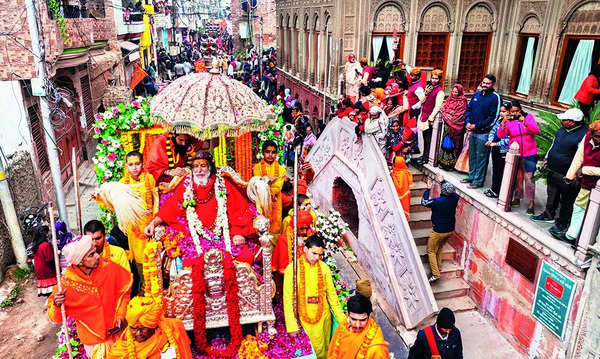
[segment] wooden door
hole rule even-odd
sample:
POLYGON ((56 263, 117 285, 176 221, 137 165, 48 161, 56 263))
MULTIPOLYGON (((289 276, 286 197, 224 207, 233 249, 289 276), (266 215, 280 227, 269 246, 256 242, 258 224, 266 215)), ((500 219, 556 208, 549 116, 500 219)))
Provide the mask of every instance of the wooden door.
POLYGON ((72 175, 72 168, 71 164, 72 150, 74 147, 78 164, 80 161, 81 147, 79 127, 80 129, 79 110, 79 101, 71 96, 67 91, 61 94, 68 99, 72 106, 68 106, 64 102, 60 102, 58 106, 57 112, 53 117, 53 124, 56 142, 59 152, 59 163, 61 171, 61 178, 64 184, 72 175))
POLYGON ((490 42, 491 33, 464 33, 462 40, 458 76, 458 83, 462 84, 466 91, 471 92, 475 90, 482 80, 486 73, 489 59, 490 42))
POLYGON ((418 37, 416 59, 416 65, 420 67, 430 67, 434 69, 439 69, 445 72, 446 64, 448 40, 448 33, 420 33, 418 37))

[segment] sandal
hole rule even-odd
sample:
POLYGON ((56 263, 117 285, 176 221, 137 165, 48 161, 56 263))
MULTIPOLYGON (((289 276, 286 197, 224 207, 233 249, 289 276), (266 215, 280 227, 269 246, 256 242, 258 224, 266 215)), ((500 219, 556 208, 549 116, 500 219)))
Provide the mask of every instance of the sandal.
POLYGON ((493 190, 489 189, 484 192, 484 193, 487 197, 492 198, 498 198, 498 196, 493 190))

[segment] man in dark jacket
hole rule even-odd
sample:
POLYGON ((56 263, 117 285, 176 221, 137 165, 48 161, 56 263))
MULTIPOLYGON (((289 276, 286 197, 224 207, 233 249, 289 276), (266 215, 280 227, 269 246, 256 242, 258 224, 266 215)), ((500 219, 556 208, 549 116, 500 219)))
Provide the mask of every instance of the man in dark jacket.
POLYGON ((582 111, 576 108, 572 108, 563 113, 556 115, 562 121, 562 127, 558 130, 542 164, 542 168, 547 168, 547 201, 545 209, 542 213, 532 217, 533 220, 551 223, 555 221, 556 211, 560 203, 560 210, 554 226, 548 230, 554 235, 559 236, 566 231, 569 225, 574 203, 580 188, 579 182, 575 181, 569 184, 565 183, 563 179, 567 172, 577 150, 579 144, 589 129, 584 124, 584 116, 582 111))
POLYGON ((442 308, 437 317, 435 324, 419 331, 414 344, 410 349, 408 359, 426 359, 433 358, 435 354, 440 359, 463 359, 462 341, 459 329, 455 327, 455 317, 452 311, 447 308, 442 308))
POLYGON ((432 275, 428 281, 432 282, 440 278, 441 260, 441 251, 444 244, 454 231, 455 227, 455 219, 456 209, 459 198, 455 191, 455 187, 450 183, 443 180, 440 175, 438 179, 441 184, 441 196, 430 200, 429 196, 432 185, 432 180, 428 179, 428 189, 424 192, 421 204, 432 209, 431 219, 433 226, 433 230, 428 240, 427 247, 427 252, 432 275))
POLYGON ((485 145, 488 140, 488 135, 498 117, 501 104, 501 98, 494 90, 494 86, 497 78, 491 74, 487 74, 482 81, 481 86, 483 90, 475 92, 467 107, 465 117, 466 129, 471 133, 469 137, 469 177, 460 181, 463 183, 470 183, 469 188, 479 188, 484 185, 489 158, 490 148, 485 145))

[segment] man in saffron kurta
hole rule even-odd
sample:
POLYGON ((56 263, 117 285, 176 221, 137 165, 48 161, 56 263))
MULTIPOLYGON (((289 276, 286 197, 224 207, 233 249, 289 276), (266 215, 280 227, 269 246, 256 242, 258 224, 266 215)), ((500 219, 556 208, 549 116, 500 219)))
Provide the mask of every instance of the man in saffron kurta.
POLYGON ((330 344, 327 356, 328 359, 388 359, 390 356, 388 348, 388 344, 384 339, 382 331, 374 319, 370 317, 372 310, 372 304, 368 298, 360 294, 356 294, 349 299, 347 303, 348 307, 348 313, 347 322, 339 325, 334 334, 330 344))
POLYGON ((281 232, 282 216, 282 198, 281 191, 286 175, 286 169, 277 162, 277 145, 273 140, 268 140, 263 143, 262 149, 263 159, 253 167, 253 176, 269 177, 273 180, 270 185, 272 200, 272 207, 270 219, 270 233, 275 236, 279 235, 281 232))
POLYGON ((56 324, 62 322, 60 306, 64 305, 67 315, 74 318, 81 343, 84 344, 88 358, 103 358, 119 332, 126 327, 125 314, 130 295, 132 280, 131 274, 115 263, 100 257, 96 251, 91 236, 85 235, 78 241, 73 242, 64 247, 63 252, 70 265, 65 271, 61 278, 63 289, 61 293, 55 288, 47 303, 47 311, 49 319, 56 324))
POLYGON ((162 304, 149 297, 134 297, 129 303, 126 316, 128 326, 110 350, 107 359, 160 359, 164 357, 172 358, 187 359, 191 359, 192 355, 190 347, 190 341, 186 333, 183 323, 179 318, 164 318, 162 304))
POLYGON ((317 235, 313 235, 305 241, 304 256, 299 257, 297 278, 298 284, 298 307, 299 321, 295 316, 294 311, 293 284, 293 263, 288 266, 284 274, 284 287, 283 300, 286 329, 290 336, 296 336, 300 328, 298 324, 300 324, 310 339, 316 355, 320 359, 325 359, 326 357, 331 335, 332 321, 330 310, 332 310, 338 323, 345 323, 346 318, 340 306, 329 267, 320 260, 324 249, 324 240, 317 235))
MULTIPOLYGON (((195 156, 193 160, 192 173, 186 180, 181 182, 173 191, 173 196, 162 205, 157 214, 144 231, 147 236, 153 236, 155 227, 161 223, 166 223, 172 228, 182 233, 189 234, 189 226, 186 216, 186 210, 183 206, 185 193, 187 186, 193 186, 194 197, 196 213, 204 228, 214 230, 217 221, 218 207, 215 190, 216 173, 212 157, 208 152, 200 151, 195 156)), ((245 243, 247 237, 255 237, 256 233, 253 224, 253 214, 246 199, 238 187, 226 178, 223 178, 227 195, 226 204, 229 229, 229 235, 234 245, 240 245, 240 253, 236 256, 237 260, 252 264, 259 253, 253 253, 245 243)))
MULTIPOLYGON (((282 234, 278 238, 273 251, 272 262, 272 268, 274 272, 284 273, 289 264, 292 260, 294 222, 293 215, 291 215, 286 218, 288 224, 282 234)), ((299 240, 298 255, 302 255, 304 239, 314 233, 310 226, 313 222, 313 217, 309 211, 299 210, 297 235, 299 240)))
POLYGON ((189 167, 196 151, 200 149, 201 143, 188 135, 167 133, 159 137, 153 142, 149 152, 148 161, 146 169, 154 178, 157 184, 166 183, 170 182, 174 176, 186 176, 184 168, 189 167))

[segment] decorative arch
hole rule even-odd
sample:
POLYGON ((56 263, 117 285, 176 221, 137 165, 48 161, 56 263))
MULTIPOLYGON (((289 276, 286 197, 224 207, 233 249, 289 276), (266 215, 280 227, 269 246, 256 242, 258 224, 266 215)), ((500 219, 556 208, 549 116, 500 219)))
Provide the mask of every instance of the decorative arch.
POLYGON ((300 29, 300 24, 298 20, 299 16, 296 14, 294 14, 293 21, 293 28, 296 29, 300 29))
POLYGON ((493 5, 483 1, 477 3, 470 7, 466 14, 465 19, 464 32, 494 32, 496 29, 496 17, 493 5))
POLYGON ((422 11, 419 26, 419 32, 453 32, 451 12, 447 4, 442 2, 435 2, 428 4, 422 11))
MULTIPOLYGON (((327 27, 327 25, 331 25, 330 24, 331 17, 328 11, 325 11, 324 15, 325 21, 323 25, 323 31, 325 31, 327 27)), ((331 31, 331 29, 328 30, 331 31)))
POLYGON ((290 27, 290 15, 288 14, 286 14, 285 27, 288 28, 290 27))
POLYGON ((375 11, 373 19, 373 32, 379 32, 392 33, 395 26, 399 26, 395 29, 399 32, 405 32, 406 20, 405 13, 401 5, 393 1, 382 3, 375 11))
POLYGON ((310 29, 310 23, 309 16, 307 13, 304 15, 303 28, 305 31, 309 31, 310 29))
POLYGON ((520 33, 537 34, 541 34, 543 26, 537 14, 530 12, 524 16, 523 20, 518 24, 518 32, 520 33))
POLYGON ((583 34, 594 34, 599 32, 598 21, 599 23, 598 15, 591 13, 587 16, 582 12, 591 10, 600 15, 600 5, 597 0, 578 0, 571 6, 561 21, 560 32, 561 36, 564 32, 583 34), (586 29, 586 25, 588 25, 586 29))
POLYGON ((318 31, 320 31, 320 27, 319 14, 315 12, 313 16, 313 30, 318 31))
POLYGON ((350 243, 358 260, 381 291, 396 314, 407 328, 413 329, 438 309, 429 284, 417 249, 397 195, 392 179, 387 173, 387 164, 373 136, 363 136, 363 141, 355 142, 354 123, 346 119, 333 118, 328 124, 307 157, 315 172, 315 176, 309 187, 312 197, 322 209, 327 210, 334 207, 333 198, 336 179, 340 178, 350 189, 355 199, 358 216, 358 237, 348 233, 350 243))
POLYGON ((282 28, 283 28, 284 24, 284 17, 282 13, 280 16, 279 23, 279 27, 282 28))

